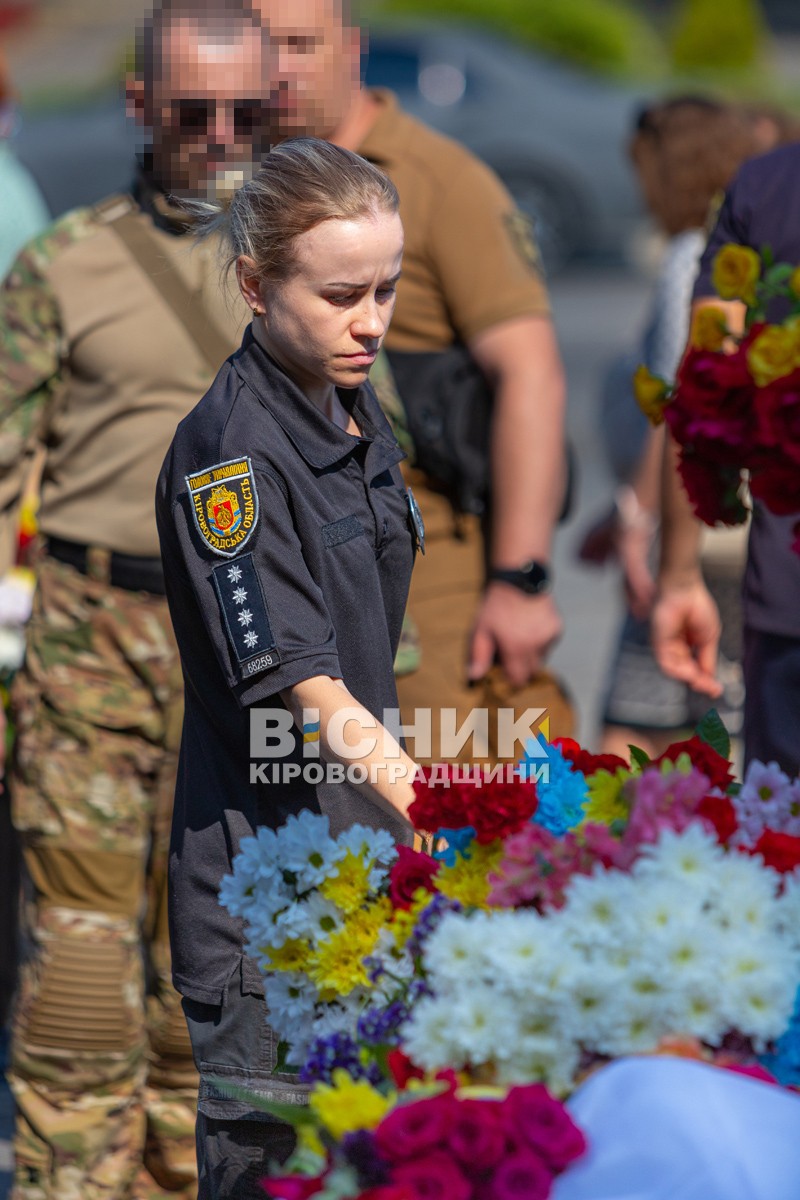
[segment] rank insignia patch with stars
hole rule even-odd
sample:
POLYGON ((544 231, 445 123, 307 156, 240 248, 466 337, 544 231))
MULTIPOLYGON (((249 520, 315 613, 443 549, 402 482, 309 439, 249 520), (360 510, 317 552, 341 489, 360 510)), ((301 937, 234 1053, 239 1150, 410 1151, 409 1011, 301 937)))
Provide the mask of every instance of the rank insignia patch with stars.
POLYGON ((266 605, 251 554, 244 554, 231 563, 218 565, 212 572, 214 584, 222 611, 229 640, 244 679, 278 665, 280 658, 271 629, 266 605))
POLYGON ((246 457, 214 465, 186 477, 186 481, 196 527, 204 541, 215 553, 228 558, 237 554, 255 528, 258 517, 258 494, 254 483, 250 459, 246 457))

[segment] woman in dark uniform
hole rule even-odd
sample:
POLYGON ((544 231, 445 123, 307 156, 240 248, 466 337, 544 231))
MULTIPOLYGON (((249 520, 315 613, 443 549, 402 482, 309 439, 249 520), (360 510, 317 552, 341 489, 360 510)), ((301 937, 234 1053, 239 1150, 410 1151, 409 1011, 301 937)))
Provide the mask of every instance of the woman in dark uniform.
POLYGON ((397 465, 403 457, 366 381, 392 314, 404 242, 395 188, 376 168, 349 152, 315 139, 292 139, 271 152, 256 177, 236 194, 227 219, 239 286, 254 315, 240 350, 223 365, 209 392, 179 426, 159 478, 157 514, 169 601, 184 670, 186 702, 170 857, 170 918, 175 983, 182 994, 200 1076, 198 1143, 201 1199, 250 1195, 269 1155, 289 1150, 287 1127, 260 1119, 219 1080, 277 1099, 297 1099, 293 1077, 275 1072, 276 1050, 255 962, 243 954, 241 928, 219 905, 216 894, 243 837, 262 825, 277 827, 303 807, 329 815, 333 835, 357 821, 407 839, 414 766, 383 725, 385 710, 397 710, 393 668, 417 540, 421 539, 397 465))

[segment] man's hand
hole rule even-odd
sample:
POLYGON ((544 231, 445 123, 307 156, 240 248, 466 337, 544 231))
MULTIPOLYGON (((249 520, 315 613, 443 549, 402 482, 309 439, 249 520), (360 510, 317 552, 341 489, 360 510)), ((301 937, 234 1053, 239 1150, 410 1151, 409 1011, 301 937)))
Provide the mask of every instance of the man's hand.
POLYGON ((651 618, 652 643, 657 661, 664 673, 713 698, 721 695, 722 687, 716 678, 717 655, 721 629, 719 613, 715 602, 702 580, 680 586, 663 586, 655 604, 651 618))
POLYGON ((542 669, 545 659, 561 636, 563 626, 561 618, 550 595, 528 596, 511 585, 501 582, 488 584, 479 608, 470 644, 468 675, 470 682, 484 678, 495 661, 499 661, 513 687, 523 687, 542 669))

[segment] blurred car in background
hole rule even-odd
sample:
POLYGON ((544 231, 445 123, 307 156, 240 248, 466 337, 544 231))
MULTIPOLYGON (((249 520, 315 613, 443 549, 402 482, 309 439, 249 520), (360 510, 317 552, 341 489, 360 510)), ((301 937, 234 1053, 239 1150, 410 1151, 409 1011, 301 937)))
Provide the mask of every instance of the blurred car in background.
POLYGON ((538 239, 548 268, 553 271, 578 254, 617 259, 624 256, 633 226, 643 218, 633 173, 627 163, 625 147, 641 98, 636 92, 589 76, 486 32, 460 27, 423 27, 372 31, 365 78, 368 85, 389 87, 396 92, 405 110, 466 145, 496 171, 520 205, 535 220, 538 239))
MULTIPOLYGON (((373 29, 364 73, 368 85, 392 88, 406 110, 442 132, 462 141, 499 174, 521 207, 535 219, 537 235, 548 269, 552 272, 577 255, 601 256, 612 261, 624 257, 633 228, 643 215, 624 149, 639 98, 633 91, 589 77, 487 33, 450 26, 373 29)), ((51 113, 24 119, 15 149, 36 178, 54 215, 80 204, 90 203, 129 184, 137 133, 125 119, 122 101, 116 95, 80 111, 51 113)))

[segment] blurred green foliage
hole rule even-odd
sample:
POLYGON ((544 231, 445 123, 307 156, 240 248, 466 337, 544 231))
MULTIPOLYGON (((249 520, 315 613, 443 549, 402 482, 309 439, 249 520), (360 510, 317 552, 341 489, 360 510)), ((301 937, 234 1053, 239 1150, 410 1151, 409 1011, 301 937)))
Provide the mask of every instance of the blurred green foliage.
POLYGON ((675 69, 680 72, 745 70, 757 66, 764 49, 766 27, 758 0, 679 0, 676 9, 671 46, 672 61, 675 69))
POLYGON ((522 39, 548 53, 590 70, 618 75, 657 75, 666 64, 663 43, 646 17, 628 0, 362 0, 360 10, 366 19, 406 15, 481 21, 514 38, 522 39))

